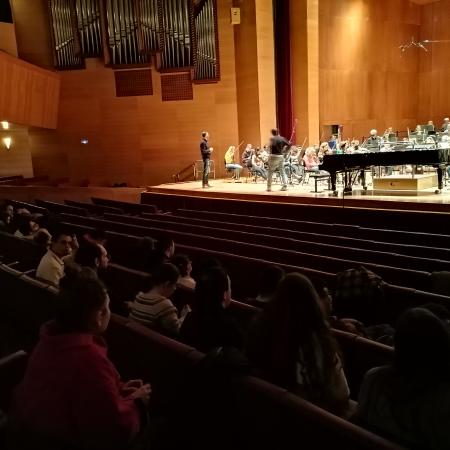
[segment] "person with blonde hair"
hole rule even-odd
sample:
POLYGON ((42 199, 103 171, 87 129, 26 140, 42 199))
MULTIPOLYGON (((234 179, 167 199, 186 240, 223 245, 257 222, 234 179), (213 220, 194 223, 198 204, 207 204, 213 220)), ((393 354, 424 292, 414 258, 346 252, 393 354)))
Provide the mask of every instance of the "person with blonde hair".
POLYGON ((225 154, 224 161, 225 159, 225 166, 227 170, 235 172, 234 173, 233 177, 237 180, 241 179, 240 178, 240 173, 242 169, 241 165, 236 163, 235 161, 234 154, 235 156, 236 147, 234 146, 230 146, 225 154))
POLYGON ((318 171, 320 162, 315 150, 314 147, 308 147, 305 152, 305 153, 303 157, 303 161, 305 165, 306 170, 314 171, 318 171))

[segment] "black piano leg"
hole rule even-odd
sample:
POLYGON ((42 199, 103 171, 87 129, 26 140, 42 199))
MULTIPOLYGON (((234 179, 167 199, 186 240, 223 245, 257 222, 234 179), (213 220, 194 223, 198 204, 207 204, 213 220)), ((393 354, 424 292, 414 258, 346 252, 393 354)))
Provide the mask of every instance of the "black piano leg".
POLYGON ((336 172, 331 172, 330 170, 330 174, 331 188, 334 196, 337 196, 338 193, 336 187, 336 179, 337 177, 336 172))
POLYGON ((361 183, 364 191, 368 190, 367 189, 365 173, 365 170, 363 169, 360 174, 361 183))
POLYGON ((345 179, 344 193, 350 193, 352 192, 351 177, 351 172, 349 172, 345 171, 344 181, 345 179))
POLYGON ((438 168, 437 172, 438 174, 438 189, 434 192, 437 194, 441 192, 443 188, 443 182, 445 174, 444 172, 445 170, 445 164, 444 166, 440 165, 438 168))

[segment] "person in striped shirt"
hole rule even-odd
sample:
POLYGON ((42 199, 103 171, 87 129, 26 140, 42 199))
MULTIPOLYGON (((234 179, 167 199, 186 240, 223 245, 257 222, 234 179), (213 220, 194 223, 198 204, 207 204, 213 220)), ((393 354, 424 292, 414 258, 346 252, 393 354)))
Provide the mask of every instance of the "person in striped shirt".
POLYGON ((152 288, 146 292, 139 292, 131 306, 130 319, 134 320, 157 331, 170 336, 176 336, 189 309, 185 308, 179 315, 177 309, 169 298, 174 292, 180 276, 179 270, 172 264, 168 263, 164 263, 158 267, 152 275, 152 288))

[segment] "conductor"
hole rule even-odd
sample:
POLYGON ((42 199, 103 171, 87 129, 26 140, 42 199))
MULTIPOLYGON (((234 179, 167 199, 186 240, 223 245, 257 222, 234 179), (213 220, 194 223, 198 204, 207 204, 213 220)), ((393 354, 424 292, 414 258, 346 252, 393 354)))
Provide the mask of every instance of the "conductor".
POLYGON ((273 173, 277 170, 279 171, 282 185, 281 191, 287 191, 287 177, 284 166, 285 159, 285 155, 290 148, 291 144, 288 140, 280 135, 278 129, 272 129, 271 132, 270 145, 271 153, 269 157, 268 164, 267 193, 271 191, 273 173))

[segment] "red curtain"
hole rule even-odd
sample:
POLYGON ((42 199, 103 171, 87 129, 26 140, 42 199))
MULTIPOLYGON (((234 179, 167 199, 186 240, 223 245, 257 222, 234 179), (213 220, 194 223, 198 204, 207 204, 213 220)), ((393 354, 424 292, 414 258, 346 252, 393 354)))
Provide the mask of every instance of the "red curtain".
MULTIPOLYGON (((281 135, 289 139, 291 136, 293 124, 292 80, 291 71, 291 52, 290 29, 290 15, 289 0, 273 0, 274 10, 275 63, 276 96, 277 116, 277 123, 281 135)), ((294 134, 293 139, 294 144, 296 136, 294 134)))

